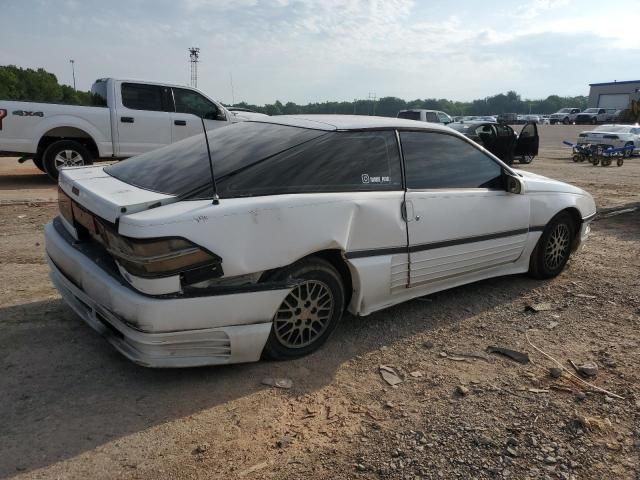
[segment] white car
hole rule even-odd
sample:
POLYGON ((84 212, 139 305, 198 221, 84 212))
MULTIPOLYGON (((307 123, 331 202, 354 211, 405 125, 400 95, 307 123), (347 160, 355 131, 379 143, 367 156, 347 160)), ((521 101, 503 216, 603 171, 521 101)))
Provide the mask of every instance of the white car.
POLYGON ((578 135, 577 144, 587 144, 604 145, 616 148, 628 146, 634 146, 633 153, 640 153, 640 126, 635 125, 601 125, 590 131, 583 131, 578 135))
POLYGON ((400 119, 359 116, 308 116, 276 116, 260 121, 246 121, 208 132, 211 161, 203 134, 113 165, 62 169, 59 181, 60 215, 45 227, 46 249, 53 282, 66 302, 91 326, 106 336, 120 352, 135 362, 151 367, 181 367, 300 357, 319 348, 335 328, 345 310, 361 316, 441 290, 492 277, 528 272, 536 278, 549 278, 561 273, 570 255, 585 239, 596 210, 593 198, 580 188, 527 172, 513 170, 483 148, 449 127, 400 119))

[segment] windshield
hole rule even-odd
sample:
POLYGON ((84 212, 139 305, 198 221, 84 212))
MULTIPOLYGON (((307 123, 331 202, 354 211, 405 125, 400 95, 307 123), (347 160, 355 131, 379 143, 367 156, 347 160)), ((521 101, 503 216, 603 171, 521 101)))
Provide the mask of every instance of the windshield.
POLYGON ((564 108, 560 109, 557 113, 571 113, 571 109, 569 108, 564 108))
MULTIPOLYGON (((211 198, 212 194, 210 166, 203 133, 170 145, 123 161, 105 168, 105 172, 122 181, 147 190, 188 198, 211 198)), ((232 125, 219 128, 207 132, 211 150, 216 181, 249 166, 259 161, 318 137, 325 135, 327 131, 256 122, 241 122, 232 125)))
POLYGON ((416 111, 402 111, 398 113, 397 118, 415 120, 420 120, 420 112, 416 111))
POLYGON ((598 111, 598 109, 596 108, 591 108, 584 110, 583 114, 584 113, 597 113, 598 111))

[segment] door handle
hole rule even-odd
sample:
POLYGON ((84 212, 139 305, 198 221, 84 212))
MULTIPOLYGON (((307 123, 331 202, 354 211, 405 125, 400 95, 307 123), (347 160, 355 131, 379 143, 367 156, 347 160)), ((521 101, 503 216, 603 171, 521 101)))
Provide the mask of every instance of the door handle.
POLYGON ((186 126, 187 123, 186 120, 174 120, 174 125, 181 126, 186 126))
POLYGON ((134 123, 134 117, 121 117, 121 122, 124 123, 134 123))

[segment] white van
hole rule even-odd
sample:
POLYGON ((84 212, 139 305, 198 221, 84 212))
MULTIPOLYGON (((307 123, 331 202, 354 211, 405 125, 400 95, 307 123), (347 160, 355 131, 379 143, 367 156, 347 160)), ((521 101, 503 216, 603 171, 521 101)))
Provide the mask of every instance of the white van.
POLYGON ((427 122, 431 123, 448 124, 453 122, 453 119, 447 114, 441 111, 422 109, 412 109, 410 110, 402 110, 397 114, 397 118, 413 120, 427 122))

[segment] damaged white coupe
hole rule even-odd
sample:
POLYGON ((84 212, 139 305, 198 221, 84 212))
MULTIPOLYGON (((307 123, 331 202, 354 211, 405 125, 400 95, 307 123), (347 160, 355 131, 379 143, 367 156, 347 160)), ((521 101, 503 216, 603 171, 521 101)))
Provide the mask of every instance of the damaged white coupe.
POLYGON ((362 316, 426 294, 491 277, 529 272, 536 279, 557 276, 587 235, 596 210, 592 196, 576 187, 509 167, 486 150, 448 127, 402 119, 347 116, 284 116, 244 122, 211 131, 113 165, 62 169, 59 180, 60 215, 46 226, 46 250, 53 282, 69 306, 129 359, 149 367, 185 367, 301 357, 319 348, 335 329, 345 311, 362 316))

